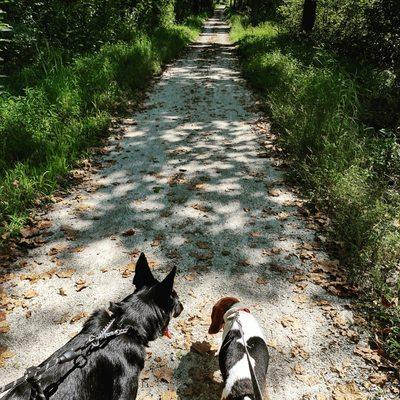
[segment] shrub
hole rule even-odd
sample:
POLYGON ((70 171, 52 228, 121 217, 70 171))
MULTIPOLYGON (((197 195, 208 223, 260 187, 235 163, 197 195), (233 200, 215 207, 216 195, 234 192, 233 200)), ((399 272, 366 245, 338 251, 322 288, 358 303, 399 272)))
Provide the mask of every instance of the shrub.
POLYGON ((327 49, 315 47, 313 43, 296 36, 275 22, 264 22, 256 27, 243 25, 240 18, 232 17, 232 37, 238 41, 244 74, 253 86, 262 94, 271 119, 281 133, 281 143, 293 160, 292 177, 300 182, 313 201, 327 213, 332 221, 329 232, 334 240, 341 244, 342 261, 348 266, 349 276, 369 300, 364 304, 371 310, 374 320, 384 325, 385 348, 394 358, 400 358, 400 332, 396 327, 400 324, 400 307, 396 306, 400 293, 399 265, 400 249, 400 196, 399 191, 400 146, 394 131, 382 129, 378 131, 365 124, 365 112, 369 110, 369 120, 381 120, 380 109, 370 108, 371 88, 386 86, 387 73, 356 61, 340 57, 327 49))

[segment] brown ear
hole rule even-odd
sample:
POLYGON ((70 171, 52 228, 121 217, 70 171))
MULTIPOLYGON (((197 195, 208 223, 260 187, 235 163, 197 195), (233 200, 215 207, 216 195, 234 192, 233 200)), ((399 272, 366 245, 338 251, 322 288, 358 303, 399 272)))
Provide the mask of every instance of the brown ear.
POLYGON ((219 300, 213 307, 211 318, 211 324, 208 331, 209 334, 215 334, 219 332, 223 326, 224 322, 223 317, 227 310, 234 304, 239 302, 239 299, 232 297, 226 297, 219 300))

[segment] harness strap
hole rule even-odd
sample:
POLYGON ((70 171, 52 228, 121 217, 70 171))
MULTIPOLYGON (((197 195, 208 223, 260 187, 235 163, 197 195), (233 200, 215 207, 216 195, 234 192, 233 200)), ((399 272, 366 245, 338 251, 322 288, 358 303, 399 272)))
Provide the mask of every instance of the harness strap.
POLYGON ((246 356, 248 363, 252 383, 254 392, 255 400, 263 400, 263 397, 261 389, 253 367, 248 349, 247 342, 246 344, 242 326, 238 318, 238 313, 235 319, 238 324, 239 328, 240 334, 242 337, 244 345, 246 356))
POLYGON ((0 394, 13 389, 25 382, 29 383, 32 389, 31 392, 30 400, 48 400, 41 386, 40 381, 42 376, 46 371, 55 366, 70 361, 76 360, 81 356, 85 358, 89 355, 97 348, 101 346, 104 341, 127 333, 133 329, 131 326, 108 332, 115 320, 113 318, 102 330, 97 336, 91 335, 86 343, 80 347, 67 350, 58 357, 49 360, 47 363, 42 366, 28 368, 22 377, 1 387, 0 388, 0 394))

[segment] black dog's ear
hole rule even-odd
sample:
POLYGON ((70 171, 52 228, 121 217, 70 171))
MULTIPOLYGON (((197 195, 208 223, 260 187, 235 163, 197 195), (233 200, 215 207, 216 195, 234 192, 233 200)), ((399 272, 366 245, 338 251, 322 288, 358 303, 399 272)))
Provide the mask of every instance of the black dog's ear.
POLYGON ((162 300, 168 299, 170 295, 171 295, 173 290, 174 280, 177 268, 175 266, 164 279, 163 281, 158 283, 155 287, 154 290, 158 298, 162 300))
POLYGON ((135 275, 133 279, 133 283, 136 287, 137 291, 138 290, 145 286, 151 286, 158 282, 156 280, 153 276, 144 253, 141 253, 137 262, 135 270, 135 275))

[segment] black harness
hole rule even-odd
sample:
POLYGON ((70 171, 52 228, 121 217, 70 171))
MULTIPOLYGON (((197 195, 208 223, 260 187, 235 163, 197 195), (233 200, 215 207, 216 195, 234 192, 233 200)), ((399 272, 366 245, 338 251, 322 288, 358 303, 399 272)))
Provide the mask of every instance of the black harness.
POLYGON ((132 327, 127 327, 110 331, 109 330, 115 321, 115 319, 112 319, 97 336, 91 335, 85 344, 79 347, 70 349, 66 351, 59 356, 51 359, 41 366, 35 366, 28 368, 22 377, 1 387, 0 388, 0 393, 13 389, 25 382, 29 383, 31 389, 30 400, 49 400, 43 389, 40 381, 43 374, 52 368, 70 361, 73 361, 75 367, 83 367, 91 353, 101 347, 105 342, 134 330, 132 327))

